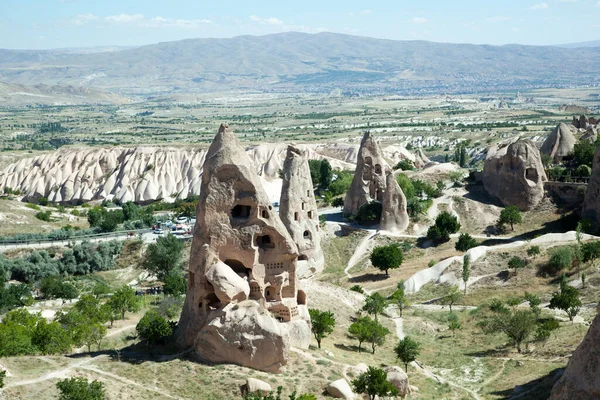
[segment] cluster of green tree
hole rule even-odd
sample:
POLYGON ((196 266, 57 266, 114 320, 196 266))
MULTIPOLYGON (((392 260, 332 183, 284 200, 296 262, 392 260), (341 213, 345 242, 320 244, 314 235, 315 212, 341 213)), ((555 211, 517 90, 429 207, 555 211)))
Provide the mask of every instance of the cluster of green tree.
POLYGON ((85 229, 81 229, 75 228, 69 225, 67 225, 59 229, 50 232, 38 233, 23 233, 10 236, 0 236, 0 242, 5 243, 17 243, 27 241, 60 240, 66 240, 73 238, 97 234, 101 232, 99 228, 85 229))
POLYGON ((106 400, 105 384, 96 380, 89 382, 86 378, 80 377, 73 377, 57 382, 56 386, 60 393, 59 400, 106 400))
POLYGON ((22 192, 18 189, 14 189, 8 186, 5 186, 3 189, 3 193, 9 195, 20 195, 21 193, 22 192))
POLYGON ((115 257, 122 253, 122 242, 114 240, 106 242, 97 243, 83 242, 68 249, 59 257, 44 250, 34 251, 28 256, 9 260, 0 254, 0 277, 28 283, 34 282, 46 277, 65 275, 83 275, 98 271, 104 271, 114 268, 115 262, 115 257))
POLYGON ((176 296, 186 293, 187 287, 187 282, 184 276, 182 257, 185 244, 173 235, 165 235, 159 237, 156 242, 149 245, 145 253, 142 263, 142 268, 155 276, 164 283, 163 289, 165 294, 169 295, 176 296))
POLYGON ((32 314, 23 308, 8 312, 0 324, 0 356, 12 356, 34 354, 59 354, 69 353, 73 347, 80 347, 85 345, 89 352, 94 345, 99 349, 106 332, 105 323, 120 318, 124 319, 125 313, 138 311, 140 307, 140 302, 133 289, 127 286, 123 286, 117 290, 106 302, 102 303, 99 297, 91 294, 83 295, 75 305, 67 311, 59 311, 50 323, 39 314, 32 314))
POLYGON ((600 144, 600 138, 593 143, 587 140, 576 142, 572 155, 568 157, 559 165, 551 165, 553 160, 552 160, 547 156, 542 156, 542 163, 546 166, 548 178, 553 181, 559 181, 568 180, 572 177, 589 177, 591 174, 591 169, 593 165, 593 159, 595 150, 600 144))
MULTIPOLYGON (((336 197, 346 193, 349 189, 353 178, 353 174, 350 171, 338 169, 333 170, 328 160, 324 159, 325 160, 309 160, 309 166, 313 187, 317 188, 316 193, 323 196, 323 201, 328 204, 336 197)), ((340 200, 335 199, 338 201, 331 204, 334 206, 340 206, 340 200)))
MULTIPOLYGON (((508 298, 505 302, 497 299, 475 311, 478 318, 477 325, 482 329, 484 333, 492 335, 502 333, 508 338, 509 344, 515 347, 520 354, 523 344, 527 344, 532 337, 534 341, 543 342, 547 340, 553 331, 559 328, 559 323, 552 317, 542 317, 540 308, 541 300, 537 295, 526 292, 523 297, 508 298), (522 301, 528 301, 530 309, 521 309, 517 307, 522 301)), ((570 287, 565 283, 561 283, 561 289, 553 295, 551 302, 551 308, 565 309, 571 319, 578 312, 581 305, 578 296, 577 289, 570 287)))
MULTIPOLYGON (((282 400, 283 387, 279 386, 274 394, 273 393, 261 394, 256 392, 252 393, 248 393, 243 396, 243 400, 282 400)), ((290 400, 317 400, 316 396, 308 393, 304 394, 298 395, 295 389, 287 398, 290 400)))
POLYGON ((124 224, 124 229, 140 229, 152 226, 155 220, 151 210, 147 207, 142 207, 130 201, 122 205, 122 210, 108 210, 102 206, 97 206, 88 210, 87 217, 90 227, 97 227, 103 232, 113 232, 120 224, 124 224))
POLYGON ((438 181, 435 187, 421 180, 408 178, 405 174, 399 174, 395 177, 407 200, 407 211, 411 218, 415 220, 419 220, 420 216, 424 214, 431 205, 433 199, 441 196, 445 187, 444 183, 442 181, 438 181))
POLYGON ((479 244, 476 240, 467 233, 461 233, 458 240, 455 245, 455 249, 458 251, 463 251, 463 252, 467 251, 472 248, 477 247, 479 244))
POLYGON ((413 162, 408 159, 404 159, 400 161, 393 167, 394 171, 399 169, 403 171, 410 171, 415 170, 415 166, 413 162))
POLYGON ((27 306, 32 304, 33 299, 30 286, 25 284, 13 284, 7 285, 5 281, 5 276, 0 276, 0 313, 3 313, 14 308, 27 306))
POLYGON ((469 158, 466 146, 464 143, 462 143, 455 147, 454 158, 453 160, 457 163, 458 163, 461 168, 465 168, 468 167, 470 161, 469 158))
POLYGON ((459 231, 461 226, 458 221, 457 217, 452 215, 446 211, 442 211, 436 218, 434 225, 429 228, 426 235, 429 240, 431 240, 437 244, 441 243, 446 242, 450 239, 450 235, 459 231))

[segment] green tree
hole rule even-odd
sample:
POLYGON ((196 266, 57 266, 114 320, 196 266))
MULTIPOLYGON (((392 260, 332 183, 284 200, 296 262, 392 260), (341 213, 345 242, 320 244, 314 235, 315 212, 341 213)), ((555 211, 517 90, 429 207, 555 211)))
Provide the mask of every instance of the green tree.
POLYGON ((388 245, 375 247, 372 252, 370 256, 371 263, 377 268, 382 271, 385 271, 385 275, 389 275, 389 269, 395 269, 399 268, 403 261, 403 253, 401 247, 396 243, 388 245))
POLYGON ((574 317, 579 313, 582 303, 579 297, 579 291, 575 288, 566 284, 561 284, 560 290, 554 293, 550 301, 549 308, 554 309, 559 309, 566 312, 568 316, 570 321, 573 322, 574 317))
POLYGON ((394 350, 398 359, 399 359, 404 363, 405 367, 405 371, 407 372, 408 364, 416 360, 420 353, 420 344, 410 336, 405 336, 405 338, 399 341, 394 350))
POLYGON ((98 282, 100 283, 96 283, 92 289, 92 294, 98 299, 104 297, 109 294, 111 293, 111 287, 107 284, 104 282, 98 282))
POLYGON ((196 209, 197 203, 195 202, 182 202, 176 209, 176 214, 184 216, 190 218, 196 215, 196 209))
POLYGON ((455 245, 455 249, 458 251, 467 251, 472 248, 476 247, 480 244, 479 243, 467 233, 461 233, 458 240, 455 245))
POLYGON ((133 202, 129 201, 122 205, 122 208, 124 221, 136 220, 140 218, 139 217, 141 207, 133 202))
POLYGON ((35 329, 33 332, 31 341, 33 345, 37 347, 42 354, 50 354, 67 353, 71 351, 72 343, 69 333, 57 322, 48 322, 44 319, 40 319, 37 324, 35 329))
POLYGON ((383 313, 387 303, 385 298, 377 292, 373 293, 365 298, 365 304, 362 309, 369 314, 374 315, 374 319, 377 320, 379 314, 383 313))
POLYGON ((176 296, 181 296, 187 292, 187 281, 180 271, 176 270, 170 270, 164 278, 164 283, 163 290, 165 295, 176 296))
POLYGON ((181 259, 184 247, 184 243, 178 239, 175 235, 167 234, 169 235, 160 236, 155 243, 150 244, 147 249, 141 266, 147 271, 153 274, 163 281, 170 271, 175 270, 179 270, 181 267, 181 259))
POLYGON ((449 240, 451 234, 458 232, 461 226, 457 218, 446 211, 442 211, 436 218, 435 224, 429 228, 427 234, 427 238, 437 243, 445 242, 449 240))
POLYGON ((458 286, 454 285, 452 285, 447 287, 446 292, 442 299, 442 303, 449 306, 449 310, 451 314, 452 312, 452 306, 456 303, 462 298, 462 294, 458 286))
POLYGON ((4 380, 7 374, 6 370, 0 370, 0 389, 4 388, 5 385, 4 380))
POLYGON ((379 223, 381 217, 382 207, 381 203, 377 201, 372 201, 372 202, 364 204, 359 208, 355 217, 356 221, 361 225, 370 225, 374 224, 379 223))
POLYGON ((140 320, 136 326, 136 330, 139 336, 148 343, 149 346, 164 342, 172 335, 173 329, 168 320, 162 316, 155 310, 148 310, 140 320))
POLYGON ((318 185, 320 181, 321 160, 310 160, 308 161, 313 187, 314 187, 318 185))
POLYGON ((327 190, 330 186, 332 182, 333 174, 332 168, 328 160, 326 159, 321 161, 319 177, 319 188, 323 190, 327 190))
POLYGON ((575 256, 573 248, 569 246, 562 246, 551 250, 548 265, 552 272, 556 273, 564 270, 572 268, 575 256))
POLYGON ((135 291, 129 286, 125 285, 118 289, 113 295, 107 302, 113 310, 117 312, 121 315, 121 319, 125 319, 125 312, 134 312, 138 311, 141 307, 139 299, 135 295, 135 291))
POLYGON ((90 353, 93 345, 97 346, 97 349, 100 350, 101 343, 104 338, 106 334, 107 328, 103 324, 96 322, 92 323, 88 323, 81 326, 78 334, 82 343, 88 348, 88 353, 90 353))
POLYGON ((581 249, 582 261, 585 263, 593 263, 596 259, 600 258, 600 241, 588 241, 581 244, 581 249))
POLYGON ((402 317, 403 315, 403 310, 409 307, 410 303, 407 298, 405 292, 404 281, 400 280, 397 285, 397 289, 395 291, 388 299, 390 303, 396 305, 399 311, 399 316, 402 317))
POLYGON ((502 210, 497 224, 501 226, 506 224, 510 224, 512 230, 514 231, 514 224, 520 224, 522 221, 522 217, 521 212, 518 207, 514 206, 508 206, 502 210))
POLYGON ((362 350, 362 343, 368 341, 370 334, 370 324, 372 320, 368 316, 364 316, 359 318, 350 325, 348 330, 349 336, 355 338, 359 343, 358 349, 360 354, 362 350))
POLYGON ((60 393, 59 400, 105 400, 106 398, 104 384, 95 380, 90 383, 88 380, 82 377, 75 377, 59 381, 56 385, 60 393))
POLYGON ((471 272, 470 265, 470 255, 466 254, 465 254, 463 258, 462 277, 463 283, 464 281, 464 295, 468 294, 467 293, 467 284, 470 277, 471 272))
POLYGON ((380 397, 389 396, 395 396, 398 394, 398 390, 387 380, 387 373, 382 369, 374 367, 369 367, 367 371, 358 376, 352 383, 353 388, 356 393, 367 394, 370 400, 374 400, 376 396, 380 397))
POLYGON ((458 315, 454 313, 451 313, 448 318, 448 327, 452 332, 453 337, 455 335, 455 331, 460 329, 462 328, 462 324, 460 323, 458 315))
POLYGON ((309 312, 311 320, 311 330, 318 344, 318 348, 321 349, 321 343, 322 339, 332 333, 336 323, 334 314, 329 311, 321 311, 317 309, 309 309, 309 312))
POLYGON ((343 208, 344 206, 344 199, 341 197, 337 197, 336 199, 335 197, 331 203, 331 206, 334 207, 343 208))
POLYGON ((517 256, 514 256, 509 259, 508 264, 509 268, 510 268, 514 269, 515 275, 516 277, 517 273, 517 270, 520 269, 524 268, 527 264, 525 260, 517 256))
POLYGON ((485 321, 481 324, 486 334, 495 334, 502 331, 508 338, 510 343, 516 347, 520 354, 522 350, 521 345, 528 340, 531 335, 535 332, 537 324, 537 319, 535 314, 530 310, 509 309, 504 306, 494 307, 490 307, 494 315, 489 320, 485 321))
POLYGON ((524 299, 529 302, 530 307, 531 311, 535 314, 538 319, 541 313, 540 304, 541 306, 541 301, 540 297, 532 293, 530 293, 526 291, 524 295, 524 299))

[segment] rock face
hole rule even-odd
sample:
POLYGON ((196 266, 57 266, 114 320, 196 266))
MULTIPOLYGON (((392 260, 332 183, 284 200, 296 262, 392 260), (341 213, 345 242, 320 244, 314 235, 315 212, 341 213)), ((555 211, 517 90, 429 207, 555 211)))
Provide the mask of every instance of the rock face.
POLYGON ((420 148, 415 151, 415 161, 414 163, 416 168, 422 168, 427 164, 431 162, 429 158, 425 155, 421 148, 420 148))
POLYGON ((354 400, 355 396, 349 384, 344 378, 332 382, 327 386, 326 390, 329 395, 335 398, 339 398, 347 400, 354 400))
POLYGON ((222 125, 207 153, 203 171, 201 193, 197 208, 197 221, 191 250, 187 296, 180 320, 177 339, 180 346, 191 347, 203 361, 233 363, 270 372, 280 372, 287 361, 290 345, 307 347, 310 340, 310 326, 305 293, 299 289, 296 275, 297 247, 271 205, 250 160, 227 125, 222 125))
POLYGON ((257 394, 263 396, 269 394, 272 390, 271 386, 267 383, 261 380, 253 378, 248 378, 245 384, 240 387, 241 392, 242 396, 246 396, 248 394, 257 394))
POLYGON ((572 153, 576 142, 572 128, 561 122, 547 137, 540 149, 540 153, 548 156, 556 163, 560 162, 562 158, 572 153))
POLYGON ((320 243, 319 219, 317 211, 317 205, 314 197, 313 188, 308 161, 304 153, 294 146, 288 146, 287 155, 283 165, 283 180, 279 212, 281 220, 298 248, 299 254, 297 265, 297 278, 303 278, 313 275, 324 267, 324 259, 320 243))
POLYGON ((410 393, 410 387, 408 377, 404 370, 397 366, 392 366, 385 369, 387 376, 387 380, 399 391, 399 396, 403 398, 410 393))
POLYGON ((584 135, 581 136, 580 140, 581 142, 586 141, 590 142, 592 144, 596 142, 597 138, 597 131, 595 127, 591 126, 589 126, 586 131, 584 135))
POLYGON ((543 167, 539 151, 531 141, 521 139, 508 145, 501 147, 492 146, 488 151, 483 170, 483 181, 486 191, 491 195, 499 199, 505 206, 514 205, 524 211, 530 209, 539 203, 544 196, 544 188, 543 183, 548 180, 543 167))
POLYGON ((573 399, 582 400, 600 399, 600 315, 597 315, 585 337, 571 357, 568 363, 563 375, 554 386, 549 400, 569 400, 573 399))
POLYGON ((592 172, 585 195, 583 207, 581 215, 582 218, 586 218, 592 221, 596 227, 600 225, 600 147, 598 147, 595 152, 593 161, 592 172))
POLYGON ((359 151, 355 173, 349 190, 346 195, 344 203, 344 213, 349 215, 357 213, 361 206, 372 201, 380 201, 382 206, 382 229, 394 231, 401 231, 406 229, 409 220, 406 210, 406 199, 399 185, 395 181, 392 171, 384 158, 379 146, 370 132, 366 132, 363 137, 359 151))

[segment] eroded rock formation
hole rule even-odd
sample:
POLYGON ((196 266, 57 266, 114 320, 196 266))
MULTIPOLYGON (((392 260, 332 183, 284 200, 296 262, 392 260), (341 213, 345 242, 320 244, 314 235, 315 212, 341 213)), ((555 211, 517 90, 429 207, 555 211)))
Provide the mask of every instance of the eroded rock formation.
POLYGON ((581 216, 590 220, 596 227, 600 226, 600 147, 598 147, 595 152, 593 160, 592 171, 585 195, 581 216))
POLYGON ((321 270, 324 264, 324 259, 320 244, 319 219, 317 211, 317 205, 314 197, 313 188, 308 161, 305 154, 295 147, 288 146, 286 158, 283 165, 283 181, 280 202, 279 214, 282 221, 298 248, 299 254, 297 265, 297 277, 302 278, 310 276, 321 270))
POLYGON ((549 400, 569 400, 573 399, 582 400, 591 400, 600 398, 600 315, 597 315, 592 323, 586 336, 572 355, 562 376, 553 388, 549 400))
POLYGON ((593 144, 594 143, 596 142, 598 136, 597 135, 597 131, 595 127, 591 126, 589 126, 586 131, 585 134, 580 137, 580 141, 583 142, 583 141, 587 141, 593 144))
POLYGON ((179 323, 178 344, 187 347, 192 347, 201 360, 212 362, 233 363, 270 372, 280 372, 287 361, 291 345, 307 348, 310 340, 310 326, 305 293, 299 289, 296 273, 298 249, 271 204, 248 157, 227 125, 222 125, 207 153, 203 169, 201 193, 197 208, 197 221, 191 250, 187 296, 179 323))
POLYGON ((356 214, 361 206, 372 201, 379 201, 382 206, 381 228, 386 230, 397 231, 405 230, 410 220, 406 211, 406 199, 395 179, 391 169, 384 158, 379 146, 370 132, 366 132, 363 137, 358 155, 355 173, 349 190, 346 195, 344 203, 344 213, 348 215, 356 214))
POLYGON ((520 139, 510 144, 500 147, 492 146, 488 151, 483 170, 483 184, 489 194, 499 199, 505 206, 514 205, 523 211, 531 209, 539 203, 544 196, 544 188, 543 184, 547 179, 541 160, 540 153, 533 143, 529 140, 520 139))
POLYGON ((556 163, 560 162, 565 157, 572 153, 576 142, 574 134, 573 127, 563 123, 560 123, 547 137, 540 149, 540 153, 548 156, 556 163))

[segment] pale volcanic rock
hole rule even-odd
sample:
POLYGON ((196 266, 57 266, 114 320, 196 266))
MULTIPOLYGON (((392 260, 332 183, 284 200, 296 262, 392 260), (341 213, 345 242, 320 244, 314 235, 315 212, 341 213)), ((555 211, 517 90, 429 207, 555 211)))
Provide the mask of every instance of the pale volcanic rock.
POLYGON ((344 200, 344 214, 353 215, 357 213, 360 207, 373 201, 379 201, 382 206, 382 229, 394 231, 403 231, 408 225, 408 215, 406 211, 406 199, 400 187, 396 182, 391 169, 384 158, 379 146, 370 132, 366 132, 362 139, 355 172, 353 180, 344 200))
POLYGON ((386 188, 383 194, 382 205, 382 211, 380 223, 380 229, 391 232, 401 232, 406 230, 409 224, 409 219, 407 211, 407 200, 394 176, 393 172, 390 170, 386 170, 386 188))
POLYGON ((595 127, 591 126, 589 127, 588 127, 585 134, 581 136, 580 141, 580 142, 587 141, 593 144, 596 142, 598 136, 597 135, 597 131, 595 127))
POLYGON ((595 152, 593 160, 592 173, 590 177, 585 195, 583 207, 581 214, 582 218, 586 218, 593 222, 596 227, 600 225, 600 147, 598 147, 595 152))
POLYGON ((248 280, 235 273, 231 267, 220 261, 218 261, 209 267, 206 272, 206 279, 214 287, 214 292, 221 303, 238 302, 248 299, 250 291, 248 280))
POLYGON ((306 154, 295 147, 288 146, 286 158, 283 167, 283 181, 280 202, 279 215, 290 235, 298 247, 299 255, 297 274, 299 278, 309 277, 322 270, 324 265, 324 258, 320 243, 320 236, 319 219, 308 162, 306 154))
POLYGON ((246 384, 242 386, 242 394, 245 395, 249 393, 257 394, 263 396, 269 394, 272 390, 271 386, 267 383, 261 380, 253 378, 247 378, 246 384))
POLYGON ((411 392, 408 377, 404 370, 397 366, 392 366, 385 368, 387 375, 387 380, 399 391, 399 396, 403 398, 411 392))
POLYGON ((416 168, 423 168, 423 167, 431 162, 429 158, 426 156, 421 148, 420 148, 415 151, 415 159, 414 164, 416 168))
POLYGON ((514 205, 523 211, 528 210, 537 205, 544 196, 544 182, 548 181, 543 167, 539 151, 530 140, 520 139, 510 144, 499 147, 493 145, 488 151, 483 170, 483 183, 487 192, 501 201, 504 206, 514 205))
POLYGON ((299 288, 296 272, 298 249, 269 201, 251 161, 227 125, 222 125, 207 153, 202 175, 202 184, 197 210, 197 219, 190 256, 188 288, 185 304, 180 318, 177 342, 184 347, 192 347, 199 358, 209 362, 227 362, 271 372, 281 372, 288 359, 291 345, 307 348, 310 340, 310 320, 306 304, 306 294, 299 288), (216 275, 220 277, 231 276, 231 289, 224 283, 214 286, 216 275), (246 287, 238 278, 249 284, 248 300, 239 301, 245 297, 246 287), (218 274, 211 271, 217 266, 218 274))
POLYGON ((572 355, 562 376, 554 386, 551 393, 549 400, 569 400, 573 399, 582 400, 600 399, 600 315, 597 315, 591 325, 585 337, 572 355))
POLYGON ((560 123, 547 137, 540 149, 540 153, 548 156, 556 163, 560 162, 565 157, 571 154, 573 151, 576 140, 574 134, 573 127, 563 123, 560 123))
POLYGON ((326 390, 329 395, 335 398, 339 398, 347 400, 352 400, 356 398, 348 382, 343 378, 332 382, 327 386, 326 390))

